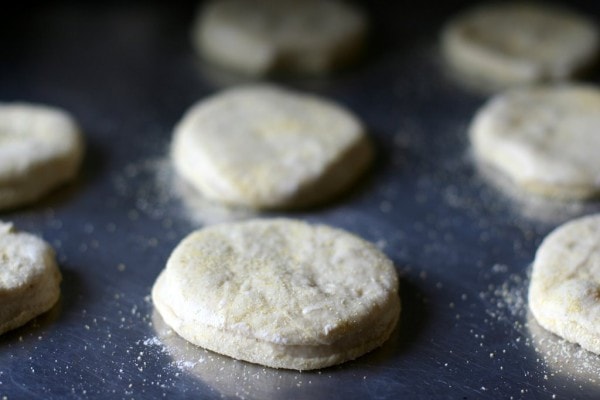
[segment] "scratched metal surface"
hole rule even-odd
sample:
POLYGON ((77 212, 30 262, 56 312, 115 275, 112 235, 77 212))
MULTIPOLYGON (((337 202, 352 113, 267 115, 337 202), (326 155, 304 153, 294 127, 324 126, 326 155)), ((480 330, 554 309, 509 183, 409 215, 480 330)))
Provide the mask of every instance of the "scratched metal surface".
MULTIPOLYGON (((64 278, 61 301, 51 312, 0 338, 0 398, 207 398, 238 397, 264 399, 395 398, 598 398, 599 359, 544 333, 529 317, 526 306, 527 268, 540 241, 554 226, 574 216, 599 210, 598 204, 577 205, 546 202, 524 197, 472 164, 464 132, 471 117, 486 97, 463 88, 444 72, 435 44, 440 25, 459 5, 434 6, 432 1, 411 9, 376 1, 367 7, 374 22, 370 53, 358 67, 324 79, 279 79, 279 83, 322 95, 346 105, 365 121, 379 150, 377 164, 352 193, 316 210, 281 214, 346 228, 377 244, 393 259, 402 277, 403 316, 398 330, 384 347, 358 360, 317 372, 276 371, 228 359, 190 346, 170 332, 154 312, 149 296, 151 285, 177 242, 193 229, 214 220, 245 217, 243 212, 232 215, 174 192, 173 178, 165 157, 172 128, 185 109, 196 100, 238 80, 197 62, 187 36, 195 4, 129 3, 88 4, 27 2, 7 7, 0 18, 0 100, 50 103, 71 111, 80 122, 87 138, 87 156, 80 179, 33 206, 1 213, 0 218, 14 221, 20 229, 40 234, 56 247, 64 278)), ((580 9, 594 15, 593 5, 581 4, 580 9)))

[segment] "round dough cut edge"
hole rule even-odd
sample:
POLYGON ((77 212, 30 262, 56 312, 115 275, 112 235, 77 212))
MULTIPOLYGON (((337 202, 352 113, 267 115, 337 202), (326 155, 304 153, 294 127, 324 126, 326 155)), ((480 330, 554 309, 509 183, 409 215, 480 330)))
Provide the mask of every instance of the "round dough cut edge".
MULTIPOLYGON (((158 277, 152 289, 152 297, 155 307, 163 319, 174 331, 193 344, 234 358, 275 368, 306 370, 323 368, 354 359, 382 345, 390 336, 396 327, 400 313, 397 274, 390 260, 371 244, 345 231, 318 224, 314 225, 288 219, 258 220, 217 225, 191 233, 177 247, 170 256, 166 267, 158 277), (301 229, 323 229, 328 230, 365 246, 361 251, 373 252, 375 258, 385 263, 373 268, 388 277, 394 282, 388 282, 386 292, 379 294, 375 303, 370 303, 350 320, 336 321, 339 329, 335 329, 330 341, 310 334, 312 322, 297 321, 292 325, 309 324, 300 328, 294 327, 286 333, 272 332, 266 337, 253 328, 252 316, 244 323, 234 323, 217 326, 214 319, 210 321, 196 312, 191 310, 184 311, 184 303, 173 297, 186 289, 175 283, 172 270, 176 268, 174 258, 178 260, 185 259, 192 263, 191 258, 177 253, 187 241, 198 239, 194 236, 208 229, 227 236, 226 229, 238 229, 234 225, 245 225, 245 229, 261 229, 260 224, 267 228, 274 226, 283 226, 290 223, 301 229), (310 332, 308 337, 295 336, 296 332, 310 332), (184 314, 196 316, 188 319, 184 314)), ((262 315, 269 318, 279 318, 277 313, 262 315)), ((295 286, 294 293, 305 290, 303 287, 295 286)), ((240 232, 229 233, 233 238, 240 232)), ((219 307, 209 307, 205 305, 206 309, 214 309, 219 307)), ((320 329, 331 329, 320 325, 320 329)))

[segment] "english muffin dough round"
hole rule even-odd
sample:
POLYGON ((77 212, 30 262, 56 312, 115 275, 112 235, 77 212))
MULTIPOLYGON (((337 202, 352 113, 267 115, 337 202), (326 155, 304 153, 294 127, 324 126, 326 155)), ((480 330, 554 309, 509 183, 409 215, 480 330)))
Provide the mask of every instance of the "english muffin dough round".
POLYGON ((460 74, 489 88, 494 89, 513 85, 568 78, 591 64, 596 57, 598 48, 598 29, 590 20, 569 10, 548 5, 516 2, 518 3, 500 3, 476 7, 455 18, 445 27, 442 37, 442 47, 449 65, 460 74))
POLYGON ((193 40, 198 52, 210 61, 240 72, 253 75, 259 75, 281 70, 292 72, 317 74, 326 72, 350 62, 361 52, 366 32, 366 18, 361 12, 348 4, 335 0, 219 0, 210 2, 201 9, 193 30, 193 40))
POLYGON ((360 122, 346 110, 326 100, 270 86, 263 85, 242 87, 225 91, 199 102, 189 110, 175 129, 172 147, 172 156, 176 170, 207 197, 221 202, 258 208, 283 208, 302 207, 325 201, 344 190, 364 172, 372 157, 372 149, 360 122))
POLYGON ((46 106, 23 103, 0 104, 0 210, 18 206, 35 201, 60 184, 72 179, 76 174, 83 155, 83 143, 78 127, 72 118, 61 110, 46 106))
POLYGON ((49 310, 57 301, 59 297, 61 276, 56 263, 54 251, 45 241, 30 234, 16 232, 11 224, 0 221, 0 334, 23 325, 35 317, 49 310))
POLYGON ((597 196, 600 191, 600 158, 597 153, 600 146, 600 90, 593 86, 573 85, 550 86, 515 89, 492 98, 476 115, 471 125, 470 134, 474 153, 480 159, 506 174, 518 185, 529 191, 546 196, 567 199, 583 199, 597 196))
POLYGON ((398 320, 400 309, 397 274, 391 261, 371 244, 347 232, 322 225, 312 225, 288 219, 274 219, 215 225, 192 233, 180 243, 170 256, 165 269, 158 278, 152 290, 154 304, 167 324, 188 341, 213 351, 235 358, 271 367, 304 370, 322 368, 353 359, 379 346, 388 339, 398 320))
POLYGON ((536 319, 542 327, 572 342, 577 343, 588 350, 600 355, 600 215, 596 214, 571 221, 561 226, 545 238, 538 250, 535 257, 529 291, 529 306, 536 319))

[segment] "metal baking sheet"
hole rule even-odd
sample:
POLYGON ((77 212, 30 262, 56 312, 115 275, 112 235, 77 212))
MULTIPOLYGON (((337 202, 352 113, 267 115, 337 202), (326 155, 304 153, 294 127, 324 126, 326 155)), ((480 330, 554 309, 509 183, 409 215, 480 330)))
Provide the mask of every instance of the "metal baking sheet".
MULTIPOLYGON (((471 117, 487 98, 464 88, 445 73, 437 51, 437 34, 445 19, 467 3, 422 2, 410 6, 388 2, 364 4, 374 23, 369 52, 360 65, 327 78, 278 78, 277 83, 332 98, 351 109, 366 123, 378 149, 378 159, 368 176, 350 193, 322 207, 301 212, 270 214, 291 216, 347 229, 377 244, 392 258, 402 277, 401 294, 403 310, 399 328, 382 348, 345 365, 312 372, 279 371, 236 361, 191 346, 168 330, 153 310, 149 295, 152 284, 178 240, 205 223, 250 216, 243 210, 229 211, 196 198, 174 178, 166 157, 172 127, 191 103, 240 80, 200 63, 194 55, 189 42, 189 28, 196 4, 156 2, 57 3, 25 2, 4 6, 0 31, 0 100, 49 103, 72 111, 86 135, 87 153, 83 171, 77 183, 61 188, 39 204, 0 213, 2 219, 14 221, 20 229, 42 235, 56 248, 63 276, 61 301, 53 310, 28 325, 0 337, 0 399, 42 398, 242 398, 255 399, 536 398, 599 398, 600 360, 542 330, 531 320, 526 307, 527 270, 539 242, 552 228, 572 217, 600 210, 598 204, 557 203, 526 197, 476 167, 470 157, 465 132, 471 117)), ((592 16, 600 16, 598 4, 572 5, 592 16)))

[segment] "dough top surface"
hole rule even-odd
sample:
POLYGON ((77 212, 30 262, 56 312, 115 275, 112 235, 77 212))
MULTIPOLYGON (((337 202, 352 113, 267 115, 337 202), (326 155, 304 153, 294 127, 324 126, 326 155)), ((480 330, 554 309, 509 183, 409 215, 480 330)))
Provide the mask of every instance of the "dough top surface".
POLYGON ((302 95, 273 87, 258 85, 228 90, 200 102, 189 110, 176 128, 172 153, 175 165, 184 176, 211 197, 219 198, 235 202, 240 199, 251 204, 276 204, 292 197, 305 185, 319 179, 333 163, 339 160, 346 151, 364 139, 363 127, 357 119, 348 112, 332 103, 309 95, 302 95))
POLYGON ((39 276, 46 273, 49 266, 46 264, 47 254, 53 252, 46 242, 32 235, 25 233, 17 233, 11 224, 0 221, 0 294, 5 291, 20 289, 39 276))
POLYGON ((569 190, 580 190, 586 192, 597 192, 600 188, 600 158, 598 154, 600 143, 600 90, 591 86, 569 85, 515 89, 495 97, 478 112, 471 127, 471 137, 476 153, 483 158, 511 175, 514 180, 555 187, 546 190, 559 192, 566 197, 570 197, 569 190))
POLYGON ((376 315, 386 315, 386 308, 398 294, 398 278, 391 261, 372 245, 355 236, 340 230, 321 225, 312 225, 287 219, 276 219, 217 225, 193 233, 183 240, 171 255, 164 273, 167 291, 163 297, 169 299, 169 306, 188 324, 193 321, 267 342, 288 345, 309 345, 332 344, 349 332, 364 329, 364 321, 376 315))

